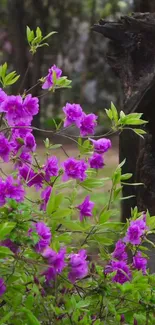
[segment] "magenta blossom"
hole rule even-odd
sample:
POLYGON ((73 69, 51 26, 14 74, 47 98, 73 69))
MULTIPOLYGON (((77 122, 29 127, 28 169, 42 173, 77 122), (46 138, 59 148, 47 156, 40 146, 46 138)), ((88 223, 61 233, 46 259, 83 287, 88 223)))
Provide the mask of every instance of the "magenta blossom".
POLYGON ((47 76, 43 85, 42 84, 42 89, 48 89, 52 87, 53 85, 53 72, 57 73, 56 74, 56 79, 59 79, 60 78, 62 74, 62 70, 60 69, 55 65, 54 65, 47 71, 49 72, 47 76))
POLYGON ((9 160, 9 155, 11 150, 11 146, 7 138, 4 138, 6 137, 2 134, 0 134, 0 156, 3 160, 4 162, 8 162, 9 160))
POLYGON ((26 96, 23 102, 23 106, 25 117, 26 115, 26 120, 30 122, 32 121, 32 118, 33 116, 38 114, 39 110, 39 99, 36 97, 32 97, 32 95, 30 94, 26 96))
POLYGON ((86 176, 87 165, 84 160, 77 160, 74 158, 68 158, 64 163, 64 176, 63 178, 65 181, 69 179, 70 178, 76 179, 82 181, 84 181, 86 179, 87 175, 86 176))
POLYGON ((141 243, 142 237, 144 234, 148 229, 148 227, 146 225, 146 219, 144 214, 144 217, 130 222, 130 225, 128 229, 125 237, 124 240, 127 243, 131 243, 133 245, 139 245, 141 243))
POLYGON ((87 115, 84 113, 83 112, 82 117, 80 123, 80 132, 81 136, 84 136, 93 135, 95 132, 96 121, 98 117, 94 114, 91 114, 93 113, 87 115))
POLYGON ((32 162, 32 157, 30 153, 28 152, 23 152, 19 155, 18 160, 15 164, 15 169, 24 166, 22 165, 26 163, 31 164, 32 162))
POLYGON ((55 268, 55 269, 57 273, 61 273, 65 266, 66 266, 65 259, 66 250, 65 248, 61 248, 59 252, 58 253, 53 250, 49 247, 46 247, 43 252, 42 255, 43 257, 48 259, 48 263, 55 268))
POLYGON ((89 160, 90 167, 96 169, 102 169, 104 166, 104 160, 102 156, 103 155, 97 154, 99 153, 94 153, 93 155, 89 160))
POLYGON ((51 191, 52 191, 52 187, 50 186, 46 187, 42 192, 41 195, 42 201, 43 199, 40 209, 45 211, 46 209, 47 204, 50 197, 51 191))
POLYGON ((6 287, 4 283, 4 281, 1 277, 0 280, 0 296, 1 296, 5 293, 6 289, 6 287))
POLYGON ((124 244, 122 240, 120 240, 116 243, 114 253, 113 251, 112 256, 115 260, 116 259, 120 261, 124 261, 122 260, 126 261, 127 259, 127 254, 125 250, 126 249, 126 245, 124 244))
POLYGON ((29 231, 30 236, 32 232, 36 231, 37 235, 38 233, 39 239, 36 245, 35 244, 35 248, 36 252, 40 253, 43 252, 44 249, 48 246, 49 246, 51 239, 51 233, 50 228, 46 226, 44 222, 38 222, 32 226, 34 226, 34 229, 31 228, 29 231))
POLYGON ((19 173, 20 177, 24 179, 28 187, 35 186, 38 191, 43 186, 44 176, 42 172, 36 173, 33 171, 33 169, 25 164, 23 164, 22 167, 19 168, 19 173))
POLYGON ((54 280, 57 274, 59 274, 62 272, 66 265, 65 260, 66 249, 64 248, 60 249, 60 250, 58 253, 53 250, 49 247, 48 247, 43 251, 42 256, 48 260, 48 264, 51 266, 42 274, 45 275, 46 281, 48 283, 52 280, 54 280))
POLYGON ((112 280, 113 282, 117 282, 121 284, 125 283, 126 282, 131 280, 131 273, 129 267, 126 263, 125 261, 112 261, 111 264, 112 272, 115 272, 116 270, 116 273, 112 280))
POLYGON ((98 154, 102 154, 108 151, 109 148, 111 148, 111 141, 109 139, 103 138, 96 140, 89 138, 89 139, 93 144, 95 152, 100 153, 98 154))
POLYGON ((69 263, 70 267, 70 271, 68 277, 71 282, 74 283, 76 280, 84 278, 88 273, 88 262, 86 260, 87 257, 86 252, 85 250, 80 250, 79 253, 75 254, 72 254, 68 257, 70 257, 70 261, 69 263))
POLYGON ((26 123, 22 122, 23 123, 18 123, 17 128, 13 128, 12 133, 11 141, 10 142, 14 155, 16 155, 18 151, 24 144, 24 142, 26 135, 32 132, 32 130, 26 123))
POLYGON ((2 106, 3 102, 7 99, 7 96, 5 92, 0 88, 0 113, 5 111, 3 110, 2 106))
POLYGON ((45 179, 48 181, 50 181, 50 178, 53 176, 58 176, 59 167, 58 166, 58 160, 56 156, 51 156, 53 157, 48 158, 46 163, 44 167, 45 173, 45 179))
POLYGON ((142 270, 142 273, 145 275, 146 274, 147 260, 146 258, 142 257, 142 255, 140 251, 133 257, 133 267, 138 270, 142 270))
POLYGON ((24 199, 25 192, 23 187, 18 179, 14 180, 12 176, 8 176, 5 180, 0 179, 0 206, 3 206, 7 201, 7 199, 13 199, 17 201, 18 202, 22 202, 24 199))
POLYGON ((83 112, 81 106, 78 104, 73 104, 67 103, 65 107, 63 107, 63 110, 65 114, 66 118, 64 122, 64 127, 67 127, 74 123, 78 127, 80 127, 80 121, 82 117, 83 112))
POLYGON ((9 125, 16 125, 16 124, 21 122, 24 121, 25 116, 23 107, 22 103, 23 101, 21 96, 15 96, 11 95, 13 96, 7 96, 7 98, 2 104, 1 108, 5 113, 6 111, 6 118, 8 122, 9 125))
POLYGON ((78 205, 78 207, 77 207, 80 211, 80 221, 82 221, 86 216, 91 217, 92 215, 92 211, 94 207, 95 203, 91 201, 90 202, 90 198, 88 195, 84 200, 82 204, 78 205))
POLYGON ((22 150, 27 151, 29 151, 34 152, 36 149, 36 143, 35 138, 32 133, 27 133, 25 137, 24 145, 24 149, 22 150))

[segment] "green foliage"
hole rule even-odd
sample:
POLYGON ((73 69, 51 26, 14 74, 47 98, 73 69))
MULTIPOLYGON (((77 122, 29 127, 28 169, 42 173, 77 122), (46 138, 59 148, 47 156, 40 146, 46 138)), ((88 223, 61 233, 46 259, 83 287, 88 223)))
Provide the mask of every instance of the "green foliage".
POLYGON ((32 54, 33 55, 35 54, 38 48, 46 46, 50 46, 44 41, 46 40, 50 37, 57 33, 58 32, 54 32, 56 31, 50 32, 50 33, 43 37, 41 29, 38 27, 37 26, 36 31, 32 30, 27 26, 26 33, 28 43, 30 47, 30 51, 32 54))
POLYGON ((143 139, 143 135, 146 134, 146 131, 142 129, 134 128, 133 127, 133 126, 144 125, 149 122, 142 119, 141 118, 143 114, 139 113, 133 113, 125 115, 126 114, 122 111, 120 111, 120 115, 118 115, 117 109, 113 103, 111 103, 111 108, 105 110, 108 117, 111 121, 112 121, 113 125, 112 129, 115 131, 122 131, 125 129, 129 129, 129 128, 138 135, 142 137, 143 139))
POLYGON ((4 63, 4 64, 0 66, 0 81, 4 89, 5 88, 8 86, 10 86, 16 83, 16 82, 19 78, 20 76, 14 71, 7 74, 7 63, 4 63))

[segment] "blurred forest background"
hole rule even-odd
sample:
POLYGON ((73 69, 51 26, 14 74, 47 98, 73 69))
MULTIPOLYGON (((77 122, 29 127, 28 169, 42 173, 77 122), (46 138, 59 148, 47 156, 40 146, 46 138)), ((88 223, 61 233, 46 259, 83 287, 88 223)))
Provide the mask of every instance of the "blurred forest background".
MULTIPOLYGON (((80 103, 86 112, 93 112, 100 115, 100 125, 105 124, 105 119, 103 119, 104 109, 109 107, 111 100, 119 107, 122 105, 122 97, 119 83, 106 62, 105 54, 108 41, 98 34, 91 31, 91 26, 101 18, 112 20, 129 13, 133 11, 155 11, 155 0, 0 0, 0 65, 7 60, 10 70, 14 69, 23 77, 28 65, 30 65, 29 72, 20 92, 33 86, 41 76, 47 75, 48 68, 55 64, 62 68, 63 74, 73 81, 72 85, 72 89, 58 91, 54 94, 41 97, 41 105, 40 114, 35 121, 35 126, 50 128, 52 127, 52 118, 59 118, 61 115, 61 109, 66 101, 80 103), (44 36, 51 31, 59 32, 49 39, 49 47, 39 49, 33 61, 31 57, 26 40, 26 25, 33 29, 39 26, 42 30, 44 36)), ((34 96, 40 96, 42 92, 40 86, 31 90, 34 96)), ((21 79, 11 91, 15 93, 19 91, 21 79)))

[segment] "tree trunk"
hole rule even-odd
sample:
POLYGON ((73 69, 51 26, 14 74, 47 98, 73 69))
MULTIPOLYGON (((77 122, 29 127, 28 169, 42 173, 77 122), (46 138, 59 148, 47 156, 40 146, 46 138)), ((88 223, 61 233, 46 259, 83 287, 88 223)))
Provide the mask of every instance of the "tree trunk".
MULTIPOLYGON (((147 134, 144 141, 139 141, 138 137, 133 136, 132 132, 128 131, 123 132, 120 137, 120 160, 126 159, 126 163, 123 168, 123 173, 129 172, 133 173, 132 181, 137 181, 145 185, 134 188, 126 185, 123 190, 123 195, 136 195, 135 199, 129 201, 125 201, 122 207, 122 221, 130 217, 130 209, 137 204, 139 211, 145 211, 148 209, 151 215, 155 215, 155 129, 154 125, 155 117, 155 66, 155 45, 154 41, 155 33, 155 14, 146 14, 138 13, 130 17, 124 16, 117 22, 108 22, 101 20, 99 24, 94 26, 94 30, 102 34, 111 40, 107 57, 110 65, 120 79, 124 93, 124 109, 125 113, 138 112, 143 113, 143 118, 149 122, 146 126, 147 134)), ((155 266, 154 259, 150 258, 149 265, 151 272, 155 272, 155 266)), ((155 251, 151 250, 151 256, 153 256, 155 251)), ((151 239, 154 241, 154 237, 151 239)))

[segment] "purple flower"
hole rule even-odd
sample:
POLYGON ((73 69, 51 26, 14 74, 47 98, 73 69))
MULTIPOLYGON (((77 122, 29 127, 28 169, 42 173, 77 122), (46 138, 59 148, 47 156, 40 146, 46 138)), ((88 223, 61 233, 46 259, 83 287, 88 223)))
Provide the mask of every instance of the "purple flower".
POLYGON ((15 164, 15 168, 18 168, 24 166, 22 165, 26 163, 31 164, 32 162, 32 157, 30 153, 28 152, 23 152, 19 155, 18 160, 15 164))
POLYGON ((90 138, 89 140, 93 143, 94 149, 97 153, 102 154, 108 151, 109 148, 111 148, 111 141, 109 139, 103 138, 96 140, 90 138))
POLYGON ((14 242, 9 239, 6 239, 0 242, 0 246, 8 247, 11 251, 15 254, 19 252, 19 248, 14 242))
POLYGON ((79 179, 77 180, 84 181, 86 179, 87 175, 86 176, 87 165, 84 160, 77 160, 73 158, 68 158, 64 163, 64 175, 63 179, 66 180, 68 180, 68 178, 79 179))
POLYGON ((87 115, 84 113, 83 113, 80 123, 80 132, 81 136, 84 136, 93 135, 95 132, 96 121, 98 117, 94 114, 91 114, 93 113, 87 115))
POLYGON ((52 187, 50 186, 46 187, 43 191, 42 190, 41 197, 43 201, 40 208, 45 211, 46 209, 47 204, 50 197, 51 191, 52 191, 52 187))
POLYGON ((5 181, 1 179, 0 180, 0 206, 2 206, 6 203, 7 199, 13 199, 17 201, 18 202, 22 202, 24 199, 25 192, 23 187, 18 179, 14 180, 12 176, 8 176, 5 181))
POLYGON ((47 284, 52 280, 54 280, 55 279, 57 274, 55 268, 52 266, 50 266, 47 270, 43 272, 43 274, 45 277, 47 284))
POLYGON ((22 167, 19 168, 19 173, 22 178, 26 181, 28 187, 30 187, 34 185, 35 186, 37 190, 41 188, 42 188, 44 177, 43 173, 39 172, 40 173, 35 173, 32 168, 28 166, 25 164, 23 164, 22 167))
POLYGON ((67 103, 65 107, 63 107, 63 110, 66 116, 66 118, 64 122, 64 127, 67 127, 74 123, 78 127, 80 127, 80 120, 82 117, 83 112, 81 106, 78 104, 73 104, 67 103))
POLYGON ((65 267, 66 266, 65 259, 66 249, 64 248, 60 249, 60 250, 58 253, 53 250, 49 247, 47 247, 42 253, 42 255, 43 257, 48 259, 48 262, 50 266, 43 274, 44 274, 47 282, 51 282, 50 281, 55 279, 56 275, 61 273, 65 267))
POLYGON ((113 261, 111 262, 112 272, 115 272, 116 270, 116 273, 112 280, 113 282, 117 282, 121 284, 122 284, 126 282, 131 280, 131 273, 129 267, 126 263, 125 261, 113 261))
POLYGON ((6 137, 2 134, 0 134, 0 156, 3 160, 4 162, 8 162, 9 160, 9 155, 11 150, 11 146, 7 138, 4 138, 6 137))
POLYGON ((142 218, 140 218, 136 220, 130 222, 130 225, 127 231, 126 235, 124 239, 125 242, 130 243, 133 245, 138 245, 140 244, 142 239, 142 235, 144 235, 145 231, 149 228, 146 225, 146 220, 145 216, 142 218))
MULTIPOLYGON (((51 233, 50 228, 46 226, 44 222, 37 222, 34 226, 37 233, 39 237, 39 241, 38 242, 35 246, 35 248, 36 252, 40 253, 41 252, 50 244, 51 238, 51 233)), ((31 228, 30 231, 33 231, 31 228)))
POLYGON ((96 169, 102 169, 104 166, 104 160, 102 156, 103 155, 97 154, 99 153, 94 153, 93 155, 89 160, 90 167, 96 169))
POLYGON ((68 257, 70 257, 70 261, 69 263, 70 267, 70 271, 68 277, 71 282, 74 283, 76 280, 84 278, 88 273, 88 262, 86 260, 87 257, 86 252, 85 250, 80 250, 78 254, 72 254, 68 257))
POLYGON ((25 139, 24 143, 25 143, 24 149, 22 150, 27 151, 29 151, 34 152, 36 149, 36 142, 34 137, 33 134, 29 133, 27 133, 25 139))
POLYGON ((45 167, 44 165, 45 175, 45 179, 48 181, 50 181, 50 178, 53 176, 58 176, 59 167, 58 166, 58 160, 56 156, 51 156, 53 157, 48 158, 45 167))
POLYGON ((48 259, 48 263, 55 268, 55 269, 57 273, 61 273, 65 266, 66 266, 65 259, 66 250, 65 248, 61 248, 59 252, 58 253, 53 250, 49 247, 45 248, 45 249, 42 254, 43 257, 48 259))
POLYGON ((126 245, 124 244, 122 240, 120 240, 116 243, 114 252, 112 253, 112 257, 120 261, 127 260, 127 254, 125 250, 126 249, 126 245))
POLYGON ((22 103, 23 101, 21 96, 7 96, 7 99, 2 103, 1 108, 5 113, 6 111, 6 118, 8 122, 9 125, 16 125, 16 124, 21 122, 24 121, 25 117, 24 111, 22 103))
POLYGON ((123 323, 125 322, 125 317, 123 313, 121 316, 120 322, 123 323))
POLYGON ((27 134, 28 134, 33 131, 32 130, 26 123, 22 122, 23 123, 17 123, 20 124, 16 127, 18 128, 13 128, 12 133, 11 142, 10 142, 14 155, 16 155, 18 151, 24 144, 24 140, 27 134))
POLYGON ((7 98, 7 96, 5 92, 0 88, 0 113, 5 111, 2 109, 2 104, 7 98))
POLYGON ((82 204, 78 205, 78 207, 77 207, 80 211, 80 221, 82 221, 83 220, 85 216, 91 217, 92 215, 92 211, 94 207, 95 203, 91 201, 90 202, 90 198, 88 195, 84 200, 82 204))
POLYGON ((47 71, 49 72, 43 85, 42 84, 42 89, 48 89, 52 87, 53 85, 53 72, 57 73, 56 74, 56 79, 59 79, 60 78, 62 74, 62 70, 60 69, 55 65, 54 65, 47 71))
POLYGON ((38 114, 39 110, 39 99, 36 97, 32 97, 32 95, 30 94, 26 96, 23 103, 23 108, 25 113, 26 119, 27 121, 31 122, 33 116, 38 114))
POLYGON ((1 296, 5 293, 6 289, 6 287, 4 283, 4 281, 1 277, 0 280, 0 296, 1 296))
POLYGON ((146 258, 142 257, 142 255, 140 251, 133 257, 133 267, 137 269, 138 270, 142 270, 142 273, 145 275, 146 274, 147 260, 146 258))

